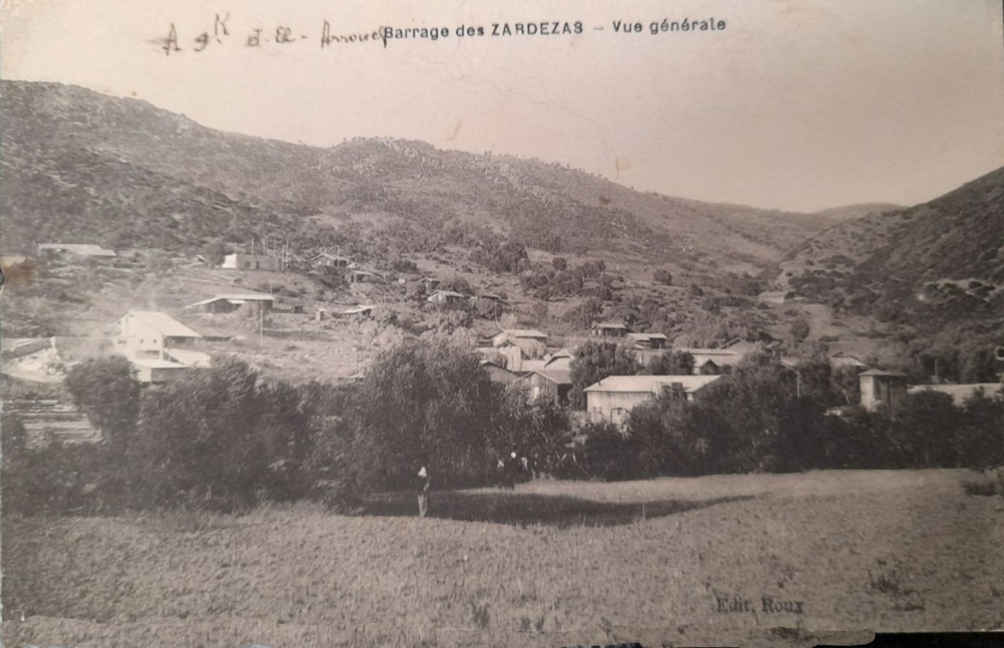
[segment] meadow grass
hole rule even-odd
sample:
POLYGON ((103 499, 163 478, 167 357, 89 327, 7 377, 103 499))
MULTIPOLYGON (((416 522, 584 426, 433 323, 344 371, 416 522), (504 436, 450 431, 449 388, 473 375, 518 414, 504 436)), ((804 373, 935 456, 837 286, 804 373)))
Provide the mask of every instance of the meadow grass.
POLYGON ((819 628, 867 627, 886 630, 991 628, 1003 626, 1000 590, 1004 567, 999 547, 1004 521, 999 499, 967 497, 961 486, 966 471, 825 471, 786 475, 743 475, 614 483, 532 482, 510 492, 488 489, 433 494, 431 518, 416 518, 412 494, 386 494, 371 499, 368 514, 335 516, 316 504, 266 505, 244 515, 189 514, 7 519, 4 538, 6 637, 12 645, 132 646, 136 645, 271 646, 387 645, 392 646, 519 645, 555 646, 636 641, 686 643, 710 632, 739 634, 769 628, 802 636, 819 628), (758 610, 762 597, 803 602, 803 613, 764 614, 758 610), (727 614, 715 610, 718 596, 749 598, 757 613, 727 614))

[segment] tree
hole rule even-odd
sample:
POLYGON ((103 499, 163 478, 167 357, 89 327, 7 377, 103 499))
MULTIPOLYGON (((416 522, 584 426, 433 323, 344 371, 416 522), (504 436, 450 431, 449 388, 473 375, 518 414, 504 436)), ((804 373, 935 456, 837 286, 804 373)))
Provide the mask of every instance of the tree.
POLYGON ((638 373, 639 366, 634 356, 625 348, 612 342, 589 341, 579 347, 570 365, 570 377, 572 384, 569 395, 572 406, 577 409, 585 409, 585 388, 611 375, 633 375, 638 373))
POLYGON ((101 430, 104 445, 113 455, 120 456, 125 452, 136 430, 140 404, 140 386, 133 374, 132 367, 128 360, 120 356, 89 359, 73 367, 67 374, 65 384, 74 401, 95 427, 101 430))
POLYGON ((960 378, 962 382, 968 383, 997 382, 996 366, 994 358, 994 350, 987 348, 973 350, 964 355, 960 372, 960 378))
POLYGON ((420 466, 426 465, 436 486, 482 483, 485 478, 492 444, 507 434, 499 415, 503 395, 501 386, 491 382, 474 354, 450 345, 424 345, 409 343, 386 352, 372 366, 351 399, 346 415, 351 443, 347 467, 364 490, 407 487, 420 466))
POLYGON ((607 422, 587 423, 580 429, 586 438, 585 444, 580 450, 580 466, 589 476, 606 480, 630 479, 638 474, 637 466, 638 450, 637 444, 630 436, 625 434, 614 424, 607 422))
POLYGON ((891 429, 894 448, 899 458, 898 467, 945 467, 955 465, 958 456, 951 440, 962 419, 961 413, 948 394, 931 390, 908 394, 898 412, 891 429))
POLYGON ((272 499, 290 499, 305 493, 310 484, 303 466, 312 452, 313 432, 316 428, 316 401, 309 390, 298 389, 280 381, 265 381, 243 361, 229 358, 215 360, 213 368, 195 372, 185 378, 148 393, 143 400, 136 442, 129 449, 129 463, 142 469, 142 479, 135 485, 144 505, 158 505, 194 500, 229 509, 254 505, 262 496, 272 499))
POLYGON ((647 366, 648 373, 652 375, 688 375, 693 374, 694 370, 695 362, 693 355, 688 352, 678 351, 668 351, 650 359, 647 366))
POLYGON ((215 240, 204 247, 204 255, 208 263, 213 266, 218 266, 222 264, 225 259, 226 254, 228 254, 228 249, 221 240, 215 240))
POLYGON ((954 443, 958 457, 958 465, 971 468, 981 469, 1004 465, 1004 390, 1004 385, 994 393, 988 393, 981 389, 965 401, 963 418, 956 432, 954 443))
POLYGON ((797 343, 803 342, 808 336, 810 332, 810 327, 809 322, 805 319, 800 317, 792 323, 790 329, 793 340, 797 343))
POLYGON ((693 475, 711 472, 714 468, 713 458, 718 454, 717 444, 722 437, 723 423, 712 408, 701 402, 688 403, 685 393, 679 390, 665 389, 656 398, 632 409, 628 417, 627 428, 638 449, 637 463, 639 471, 638 477, 651 477, 663 475, 693 475))

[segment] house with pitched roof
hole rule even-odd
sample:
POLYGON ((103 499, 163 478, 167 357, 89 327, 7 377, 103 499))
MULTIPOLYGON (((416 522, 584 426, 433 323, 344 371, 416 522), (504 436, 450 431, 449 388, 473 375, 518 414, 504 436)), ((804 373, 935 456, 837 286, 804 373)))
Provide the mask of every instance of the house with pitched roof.
POLYGON ((274 307, 275 297, 268 294, 253 292, 241 292, 239 293, 231 293, 219 294, 204 300, 196 302, 185 307, 187 309, 196 309, 211 313, 227 313, 232 312, 242 307, 268 312, 274 307))
POLYGON ((599 322, 594 322, 591 328, 591 335, 599 337, 623 337, 627 334, 629 329, 625 323, 621 321, 603 321, 599 322))
POLYGON ((652 399, 665 390, 678 390, 687 400, 693 400, 698 393, 721 378, 717 375, 632 375, 628 376, 610 376, 585 388, 587 413, 591 420, 622 424, 626 421, 628 413, 636 406, 652 399))
POLYGON ((512 345, 518 347, 526 359, 535 359, 542 358, 546 353, 547 334, 535 329, 504 329, 492 338, 492 345, 497 348, 507 345, 512 345))
POLYGON ((210 364, 210 355, 190 348, 204 337, 164 312, 134 310, 125 314, 119 321, 120 331, 115 343, 118 350, 130 360, 137 372, 137 378, 140 382, 149 383, 167 382, 176 378, 193 368, 206 367, 210 364))

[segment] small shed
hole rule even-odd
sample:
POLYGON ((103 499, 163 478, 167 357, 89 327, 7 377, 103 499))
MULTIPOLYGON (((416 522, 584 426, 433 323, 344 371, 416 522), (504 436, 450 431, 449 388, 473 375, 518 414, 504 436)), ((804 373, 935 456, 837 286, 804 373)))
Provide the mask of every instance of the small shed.
POLYGON ((347 257, 327 252, 321 252, 310 259, 311 266, 338 269, 342 269, 350 267, 352 261, 347 257))
POLYGON ((884 407, 890 416, 894 416, 901 406, 907 394, 907 376, 903 373, 873 369, 859 374, 859 380, 861 404, 864 409, 874 412, 884 407))
POLYGON ((359 269, 353 269, 348 274, 348 279, 350 283, 380 283, 384 282, 384 277, 378 273, 371 271, 359 269))
POLYGON ((560 407, 568 406, 568 395, 572 385, 569 369, 544 367, 534 370, 530 377, 530 396, 533 401, 550 402, 560 407))
POLYGON ((456 304, 464 302, 467 299, 465 295, 457 292, 446 290, 436 290, 426 298, 427 302, 439 305, 456 304))
POLYGON ((332 313, 334 316, 354 318, 367 318, 372 316, 373 309, 374 307, 370 305, 359 305, 332 313))

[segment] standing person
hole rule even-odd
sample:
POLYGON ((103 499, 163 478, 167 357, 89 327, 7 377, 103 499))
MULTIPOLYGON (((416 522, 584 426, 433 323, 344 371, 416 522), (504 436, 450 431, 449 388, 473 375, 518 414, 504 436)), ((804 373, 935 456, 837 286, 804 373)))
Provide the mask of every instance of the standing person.
POLYGON ((513 451, 506 459, 504 473, 504 487, 511 490, 514 489, 516 479, 517 461, 517 454, 513 451))
POLYGON ((419 517, 426 517, 428 510, 428 502, 429 492, 431 485, 431 480, 427 469, 423 464, 417 474, 417 494, 419 517))

